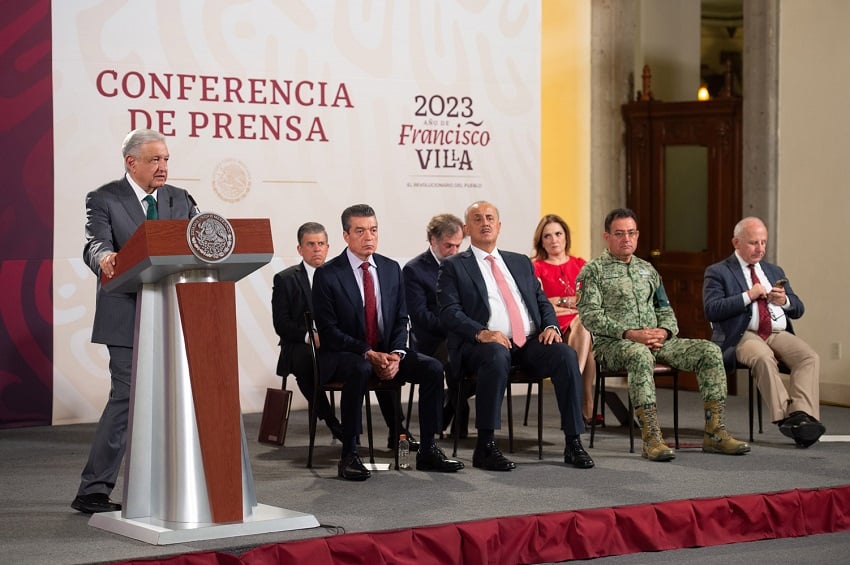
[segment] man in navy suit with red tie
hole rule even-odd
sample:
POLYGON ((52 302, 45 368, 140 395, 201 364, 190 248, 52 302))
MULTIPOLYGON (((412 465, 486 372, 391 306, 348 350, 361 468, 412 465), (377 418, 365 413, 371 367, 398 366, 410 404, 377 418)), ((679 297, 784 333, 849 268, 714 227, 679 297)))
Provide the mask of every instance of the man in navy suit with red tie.
POLYGON ((507 386, 511 365, 517 364, 535 376, 550 377, 553 383, 561 416, 561 427, 565 435, 564 462, 579 468, 592 468, 594 463, 581 444, 580 434, 584 429, 581 407, 582 382, 575 351, 562 340, 554 309, 543 292, 528 256, 496 249, 501 225, 498 211, 490 202, 478 201, 467 207, 464 228, 471 241, 470 249, 447 259, 441 265, 437 288, 443 326, 449 329, 448 345, 451 370, 458 374, 477 374, 476 411, 477 444, 473 456, 473 466, 496 471, 511 471, 516 465, 502 454, 494 439, 494 430, 501 427, 501 405, 507 386))
POLYGON ((378 224, 374 210, 367 204, 352 205, 342 212, 341 220, 346 249, 337 257, 318 268, 314 276, 313 303, 317 327, 325 354, 333 358, 328 370, 322 370, 321 378, 325 381, 344 381, 341 403, 343 437, 342 456, 338 465, 338 477, 348 480, 367 480, 372 474, 362 463, 357 452, 357 437, 361 430, 361 410, 369 379, 373 374, 384 380, 400 379, 419 384, 420 446, 416 457, 417 469, 445 472, 454 472, 463 468, 463 463, 447 458, 433 440, 440 429, 443 394, 443 368, 439 361, 408 348, 408 317, 400 267, 395 261, 376 253, 378 241, 378 224))
POLYGON ((767 228, 759 218, 746 217, 734 227, 732 243, 736 251, 728 258, 707 268, 704 277, 703 300, 706 319, 713 324, 712 340, 720 346, 727 373, 734 372, 737 361, 750 368, 771 413, 772 421, 778 425, 780 432, 794 440, 799 447, 806 448, 815 443, 826 430, 819 420, 819 356, 805 341, 795 335, 791 321, 804 315, 804 305, 790 285, 782 268, 764 260, 768 235, 767 228), (786 390, 779 374, 779 361, 791 369, 790 387, 786 390))

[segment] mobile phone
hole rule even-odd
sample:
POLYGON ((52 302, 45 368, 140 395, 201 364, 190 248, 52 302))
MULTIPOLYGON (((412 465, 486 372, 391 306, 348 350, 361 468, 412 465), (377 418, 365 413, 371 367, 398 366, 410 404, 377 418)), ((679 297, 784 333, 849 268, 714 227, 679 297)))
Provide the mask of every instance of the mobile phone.
POLYGON ((788 283, 787 279, 783 278, 780 279, 774 282, 774 286, 777 287, 783 287, 788 283))

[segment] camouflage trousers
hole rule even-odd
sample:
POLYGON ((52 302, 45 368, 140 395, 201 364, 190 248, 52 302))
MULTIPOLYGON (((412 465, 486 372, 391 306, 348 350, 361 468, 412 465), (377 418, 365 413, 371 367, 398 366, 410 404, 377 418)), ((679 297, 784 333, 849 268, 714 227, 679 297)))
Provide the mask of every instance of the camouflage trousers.
POLYGON ((720 348, 708 340, 671 338, 661 349, 653 352, 643 344, 624 339, 593 346, 597 354, 610 369, 626 369, 628 375, 629 393, 632 403, 636 408, 656 403, 656 392, 653 371, 656 361, 682 370, 696 372, 700 392, 704 401, 720 400, 725 401, 727 394, 727 381, 720 348))

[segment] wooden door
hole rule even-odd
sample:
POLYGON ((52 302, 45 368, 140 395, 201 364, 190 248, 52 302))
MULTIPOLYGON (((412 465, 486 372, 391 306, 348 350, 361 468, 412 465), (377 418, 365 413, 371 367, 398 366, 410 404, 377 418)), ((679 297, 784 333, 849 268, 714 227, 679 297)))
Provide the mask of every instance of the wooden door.
POLYGON ((706 102, 672 102, 641 101, 623 105, 623 114, 626 124, 628 204, 638 215, 640 234, 637 255, 652 262, 662 276, 666 290, 677 316, 681 337, 710 338, 711 330, 703 315, 702 298, 703 275, 706 267, 731 253, 732 229, 741 216, 742 147, 741 142, 741 99, 728 98, 706 102))

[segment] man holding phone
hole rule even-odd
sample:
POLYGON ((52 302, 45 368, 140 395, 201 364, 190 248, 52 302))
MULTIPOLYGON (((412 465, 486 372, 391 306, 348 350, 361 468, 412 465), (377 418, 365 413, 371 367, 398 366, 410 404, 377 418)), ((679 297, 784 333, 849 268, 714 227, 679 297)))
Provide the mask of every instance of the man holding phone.
POLYGON ((806 448, 815 443, 826 430, 819 420, 819 356, 807 343, 794 334, 791 320, 799 318, 804 314, 804 305, 792 289, 782 268, 763 260, 768 237, 767 227, 758 217, 745 217, 735 226, 732 241, 735 251, 730 257, 706 268, 703 291, 704 313, 713 328, 712 340, 721 347, 727 373, 734 372, 737 362, 750 367, 760 390, 770 409, 772 420, 783 434, 793 439, 799 447, 806 448), (786 389, 780 377, 778 365, 780 361, 791 369, 790 386, 786 389))

